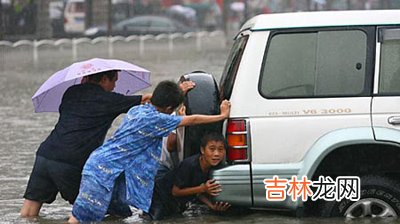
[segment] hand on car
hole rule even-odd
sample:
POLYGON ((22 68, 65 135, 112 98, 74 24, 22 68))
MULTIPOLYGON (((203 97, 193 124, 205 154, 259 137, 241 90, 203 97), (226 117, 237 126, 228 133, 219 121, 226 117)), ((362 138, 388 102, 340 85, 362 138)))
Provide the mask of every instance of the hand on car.
POLYGON ((222 114, 224 118, 228 118, 229 117, 231 105, 229 101, 227 100, 223 100, 220 105, 221 116, 222 114))
POLYGON ((215 179, 211 179, 213 180, 208 180, 206 183, 202 184, 203 188, 203 192, 204 192, 212 196, 218 196, 220 191, 222 191, 221 186, 220 184, 215 181, 215 179))
POLYGON ((152 94, 143 94, 142 97, 141 104, 150 103, 150 100, 152 96, 152 94))
POLYGON ((179 109, 178 107, 177 114, 177 115, 181 116, 185 116, 186 114, 186 108, 183 104, 179 109))
POLYGON ((224 211, 228 210, 231 206, 232 205, 226 202, 216 202, 212 205, 211 209, 215 211, 224 211))
POLYGON ((179 85, 185 96, 187 93, 187 92, 195 87, 195 83, 192 81, 184 81, 179 84, 179 85))

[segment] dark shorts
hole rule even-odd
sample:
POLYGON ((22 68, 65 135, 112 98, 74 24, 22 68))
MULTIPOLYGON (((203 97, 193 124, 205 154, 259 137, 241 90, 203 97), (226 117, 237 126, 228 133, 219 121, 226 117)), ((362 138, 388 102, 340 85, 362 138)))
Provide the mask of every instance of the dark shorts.
POLYGON ((71 204, 73 204, 79 192, 79 189, 81 177, 81 169, 75 166, 64 163, 51 160, 45 158, 40 156, 36 156, 35 163, 23 198, 44 203, 52 203, 55 199, 59 191, 62 197, 62 198, 66 200, 71 204))
POLYGON ((175 175, 175 171, 171 170, 165 166, 160 166, 157 172, 155 180, 156 180, 154 189, 153 194, 151 206, 147 215, 153 220, 161 220, 169 216, 181 213, 181 211, 184 211, 185 209, 179 201, 171 195, 171 192, 175 175))

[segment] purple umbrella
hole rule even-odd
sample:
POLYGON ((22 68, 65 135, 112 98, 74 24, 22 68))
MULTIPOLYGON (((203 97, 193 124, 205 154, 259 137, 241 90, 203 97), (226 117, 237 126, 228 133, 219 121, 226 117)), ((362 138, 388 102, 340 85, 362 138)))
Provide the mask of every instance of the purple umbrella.
POLYGON ((126 95, 131 95, 136 92, 151 86, 150 81, 150 72, 140 67, 124 61, 118 60, 95 58, 92 59, 75 63, 53 74, 37 91, 32 98, 35 112, 57 112, 63 95, 64 93, 70 86, 81 83, 82 77, 101 72, 113 70, 120 70, 114 91, 126 95))

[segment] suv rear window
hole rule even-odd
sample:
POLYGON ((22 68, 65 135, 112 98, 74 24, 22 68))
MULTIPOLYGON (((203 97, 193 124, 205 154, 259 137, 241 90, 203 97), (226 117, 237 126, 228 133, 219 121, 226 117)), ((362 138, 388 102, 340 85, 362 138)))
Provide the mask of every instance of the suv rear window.
POLYGON ((379 94, 386 95, 400 95, 400 53, 400 29, 396 28, 396 29, 380 29, 381 43, 381 60, 380 71, 379 90, 379 94))
POLYGON ((330 96, 358 96, 365 92, 365 84, 367 57, 367 34, 362 30, 328 30, 322 31, 279 33, 272 34, 264 60, 259 87, 260 92, 264 97, 271 98, 321 97, 330 96))

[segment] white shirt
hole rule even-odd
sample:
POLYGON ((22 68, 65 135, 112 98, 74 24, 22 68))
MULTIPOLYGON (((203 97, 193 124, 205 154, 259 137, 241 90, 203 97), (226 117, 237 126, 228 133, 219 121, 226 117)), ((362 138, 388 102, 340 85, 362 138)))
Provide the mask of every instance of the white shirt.
MULTIPOLYGON (((171 169, 173 168, 173 162, 170 153, 167 148, 167 143, 168 137, 163 137, 162 144, 162 149, 160 161, 161 165, 163 165, 171 169)), ((176 130, 175 130, 170 134, 175 134, 176 132, 176 130)))

